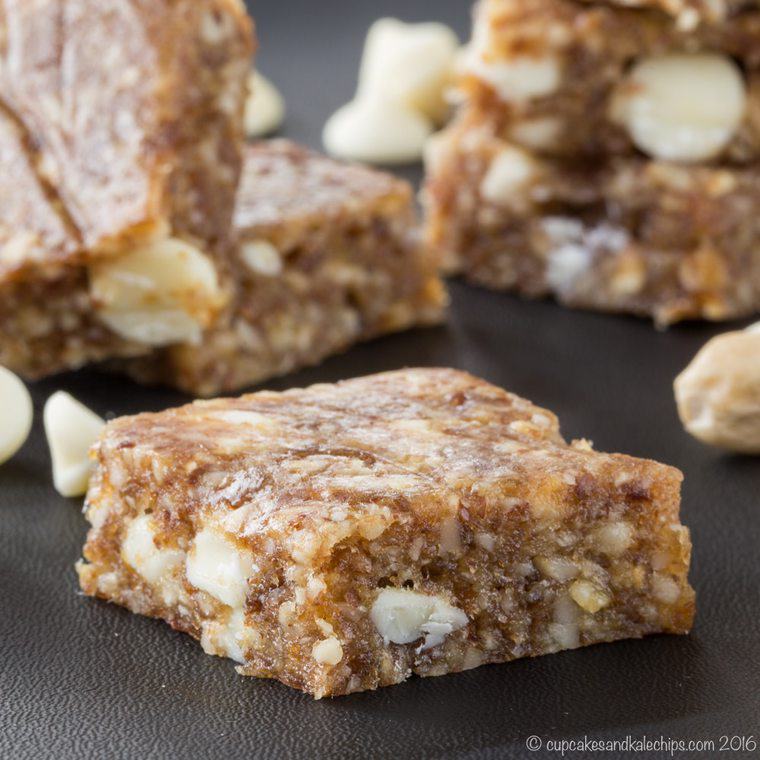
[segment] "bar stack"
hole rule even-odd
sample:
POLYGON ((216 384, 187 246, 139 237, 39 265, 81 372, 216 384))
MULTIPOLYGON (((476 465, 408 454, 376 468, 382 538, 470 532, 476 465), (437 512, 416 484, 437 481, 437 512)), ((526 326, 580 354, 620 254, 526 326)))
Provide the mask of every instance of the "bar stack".
POLYGON ((463 100, 454 123, 430 144, 426 193, 428 242, 444 250, 449 267, 476 283, 533 297, 551 295, 567 306, 651 316, 661 327, 685 319, 726 320, 760 311, 760 171, 760 4, 755 0, 605 0, 482 0, 476 8, 473 38, 463 57, 457 86, 463 100))
POLYGON ((273 140, 248 148, 244 143, 244 111, 254 43, 253 26, 242 0, 125 0, 116 4, 90 0, 6 0, 0 12, 0 156, 5 173, 0 184, 0 364, 31 380, 101 362, 146 382, 158 382, 198 396, 229 392, 319 361, 378 335, 442 321, 447 300, 436 256, 422 245, 411 186, 386 174, 331 161, 293 144, 273 140))

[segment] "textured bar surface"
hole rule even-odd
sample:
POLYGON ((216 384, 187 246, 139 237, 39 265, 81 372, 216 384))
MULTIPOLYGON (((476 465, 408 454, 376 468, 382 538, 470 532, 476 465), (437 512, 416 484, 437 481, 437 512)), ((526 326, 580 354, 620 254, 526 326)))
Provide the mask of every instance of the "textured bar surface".
POLYGON ((133 361, 127 370, 139 380, 173 385, 193 394, 207 396, 239 389, 303 366, 312 365, 363 340, 411 327, 441 323, 447 299, 433 252, 421 244, 410 185, 391 175, 337 162, 285 140, 273 140, 248 147, 235 218, 239 246, 233 266, 238 295, 219 325, 204 337, 202 346, 170 349, 162 356, 133 361))
POLYGON ((112 293, 95 293, 96 267, 109 265, 146 248, 161 256, 167 245, 194 249, 218 279, 179 309, 204 327, 222 307, 229 232, 241 162, 243 104, 253 44, 251 23, 240 0, 124 0, 114 3, 86 0, 7 0, 0 11, 0 151, 7 174, 0 188, 0 362, 28 376, 37 377, 105 358, 148 352, 158 336, 146 342, 134 338, 135 326, 105 316, 112 293))
POLYGON ((93 454, 97 466, 87 499, 87 516, 92 526, 78 571, 83 591, 161 619, 201 640, 205 651, 238 660, 241 674, 274 678, 321 698, 400 683, 413 674, 431 676, 591 644, 661 632, 686 633, 692 624, 695 596, 687 581, 690 551, 689 533, 678 521, 681 472, 656 462, 594 452, 588 442, 565 443, 553 414, 465 373, 442 368, 401 371, 283 393, 264 392, 235 399, 201 402, 171 411, 115 420, 108 425, 93 454))

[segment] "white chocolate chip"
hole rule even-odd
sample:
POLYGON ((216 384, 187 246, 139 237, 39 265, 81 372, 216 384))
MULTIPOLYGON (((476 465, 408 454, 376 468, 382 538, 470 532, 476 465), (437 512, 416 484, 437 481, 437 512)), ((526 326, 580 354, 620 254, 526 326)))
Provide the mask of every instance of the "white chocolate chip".
POLYGON ((248 85, 249 93, 245 108, 245 127, 246 135, 250 138, 262 137, 276 131, 282 124, 285 118, 285 104, 281 95, 272 83, 257 71, 250 73, 248 85))
POLYGON ((0 464, 4 463, 16 454, 26 441, 30 433, 33 419, 33 407, 30 395, 25 385, 16 375, 5 368, 0 366, 0 464))
POLYGON ((502 150, 494 157, 484 178, 481 183, 480 190, 482 196, 486 201, 496 204, 505 204, 521 200, 520 193, 524 191, 535 177, 538 169, 537 164, 525 151, 511 146, 502 150))
POLYGON ((423 651, 439 645, 449 634, 467 625, 468 619, 463 611, 453 606, 441 597, 419 593, 410 590, 388 588, 381 590, 371 609, 371 618, 376 628, 386 643, 408 644, 425 637, 418 651, 423 651))
POLYGON ((381 164, 400 164, 418 161, 423 155, 426 142, 432 133, 432 123, 425 117, 401 103, 390 102, 381 97, 369 95, 360 97, 338 110, 326 123, 323 134, 323 142, 328 153, 337 158, 381 164))
POLYGON ((562 130, 562 122, 554 116, 522 120, 514 124, 510 131, 511 139, 533 151, 544 151, 551 150, 557 146, 560 141, 562 130))
POLYGON ((559 62, 552 56, 540 57, 516 56, 509 62, 494 62, 488 61, 478 54, 471 54, 466 57, 465 68, 491 85, 499 97, 506 102, 514 102, 518 103, 550 95, 556 91, 560 84, 562 76, 559 62))
POLYGON ((126 563, 151 585, 161 588, 172 584, 166 579, 182 564, 185 556, 183 551, 171 549, 161 549, 155 544, 156 532, 151 515, 143 514, 134 519, 129 525, 121 549, 121 556, 126 563))
POLYGON ((225 536, 212 528, 204 528, 194 539, 193 546, 187 556, 186 565, 187 582, 208 593, 223 603, 231 607, 242 607, 245 602, 248 586, 248 580, 257 569, 250 551, 241 548, 225 536))
POLYGON ((243 261, 252 273, 268 277, 275 277, 282 273, 283 267, 282 259, 278 250, 272 243, 265 239, 241 242, 240 249, 240 254, 243 261))
POLYGON ((369 94, 391 102, 400 103, 424 115, 435 123, 443 123, 449 110, 444 94, 451 77, 459 42, 455 33, 446 25, 434 22, 410 24, 391 18, 383 18, 373 24, 367 36, 359 79, 359 97, 369 94))
POLYGON ((125 255, 103 261, 93 265, 90 270, 90 290, 100 319, 118 335, 145 345, 160 346, 176 343, 199 343, 203 327, 207 326, 221 305, 222 298, 216 269, 209 258, 191 245, 177 239, 168 239, 146 244, 125 255))
POLYGON ((674 386, 679 415, 687 431, 705 443, 738 452, 760 454, 760 332, 754 330, 725 333, 709 341, 676 380, 674 386))
POLYGON ((645 59, 636 64, 613 101, 612 117, 626 126, 636 146, 654 158, 686 162, 698 162, 715 158, 724 150, 733 138, 745 115, 747 104, 746 86, 741 70, 728 56, 708 53, 688 54, 680 53, 645 59))
POLYGON ((317 642, 312 649, 312 655, 316 662, 326 665, 333 666, 337 665, 343 657, 343 651, 341 643, 335 636, 317 642))
POLYGON ((87 491, 92 465, 88 452, 102 432, 105 422, 93 412, 67 393, 60 391, 52 395, 46 402, 43 415, 44 426, 47 440, 51 455, 54 486, 61 495, 68 497, 81 496, 87 491))

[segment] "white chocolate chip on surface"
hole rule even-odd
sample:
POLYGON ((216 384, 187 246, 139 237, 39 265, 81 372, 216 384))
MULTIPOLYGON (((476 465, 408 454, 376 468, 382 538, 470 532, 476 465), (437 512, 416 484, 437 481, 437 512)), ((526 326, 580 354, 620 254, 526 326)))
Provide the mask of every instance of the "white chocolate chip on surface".
POLYGON ((433 130, 432 124, 427 118, 401 103, 390 102, 380 97, 369 95, 360 97, 338 110, 326 123, 323 134, 323 142, 328 153, 336 158, 388 165, 416 162, 422 158, 426 143, 433 130))
POLYGON ((726 333, 711 340, 701 349, 690 364, 675 381, 674 388, 680 418, 687 431, 702 442, 736 452, 760 454, 760 330, 752 329, 726 333))
POLYGON ((359 80, 359 97, 367 94, 381 97, 387 101, 401 103, 425 116, 438 125, 444 122, 449 110, 445 97, 445 91, 450 81, 459 43, 457 36, 448 26, 437 22, 409 24, 393 18, 383 18, 375 22, 370 29, 365 45, 359 80))
POLYGON ((275 131, 283 124, 285 117, 285 103, 283 97, 272 83, 256 70, 249 75, 249 93, 245 108, 245 127, 246 135, 250 138, 262 137, 275 131))
POLYGON ((625 126, 636 146, 653 158, 686 162, 698 162, 715 158, 727 147, 741 124, 747 108, 747 89, 741 70, 728 56, 709 53, 679 53, 644 59, 635 65, 613 100, 612 117, 625 126))
POLYGON ((496 204, 505 204, 521 200, 520 196, 536 176, 538 169, 537 162, 523 150, 510 146, 500 151, 492 160, 488 170, 481 183, 480 190, 482 196, 486 201, 496 204))
POLYGON ((196 534, 191 551, 187 554, 186 567, 187 582, 206 592, 228 606, 235 608, 242 607, 245 602, 248 588, 248 579, 254 574, 256 567, 250 552, 241 548, 217 530, 208 527, 196 534))
POLYGON ((381 590, 371 609, 371 618, 376 628, 386 643, 408 644, 425 637, 419 651, 426 650, 441 644, 447 635, 467 625, 469 619, 462 610, 453 606, 441 597, 419 593, 404 589, 385 588, 381 590))
POLYGON ((178 239, 168 239, 146 244, 125 255, 103 261, 93 265, 90 270, 90 290, 99 318, 118 335, 145 345, 162 346, 177 343, 197 344, 200 340, 202 329, 207 326, 222 303, 222 295, 216 270, 211 260, 196 248, 178 239))
POLYGON ((31 397, 24 383, 13 373, 4 367, 0 367, 0 464, 4 463, 15 455, 26 441, 31 430, 33 418, 33 407, 31 397))
POLYGON ((59 493, 66 497, 82 496, 87 490, 92 466, 89 456, 89 451, 100 435, 105 424, 104 420, 67 393, 60 391, 53 394, 46 402, 43 415, 44 427, 51 455, 54 486, 59 493))

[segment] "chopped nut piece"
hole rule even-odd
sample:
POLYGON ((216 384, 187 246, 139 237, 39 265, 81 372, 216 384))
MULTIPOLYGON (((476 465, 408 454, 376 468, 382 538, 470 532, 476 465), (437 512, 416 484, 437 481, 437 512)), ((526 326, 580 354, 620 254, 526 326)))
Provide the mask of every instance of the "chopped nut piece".
POLYGON ((687 431, 705 443, 737 452, 760 454, 760 331, 750 330, 729 332, 712 339, 699 352, 691 363, 676 380, 674 385, 679 414, 687 431))
POLYGON ((589 613, 594 614, 605 607, 610 603, 609 597, 597 588, 594 584, 584 580, 576 580, 570 587, 570 595, 575 602, 583 609, 589 613))
POLYGON ((241 258, 245 265, 255 274, 271 277, 275 277, 281 274, 283 269, 282 258, 274 245, 265 240, 242 241, 240 253, 241 258))
POLYGON ((533 562, 537 568, 546 576, 559 581, 566 581, 578 576, 579 568, 572 561, 562 558, 536 557, 533 562))
POLYGON ((343 650, 339 640, 333 636, 316 643, 313 648, 313 657, 318 663, 333 666, 337 665, 343 657, 343 650))
POLYGON ((630 547, 633 541, 634 533, 634 529, 630 524, 623 522, 613 522, 602 526, 595 531, 593 535, 593 539, 596 547, 602 553, 611 556, 620 556, 630 547))

